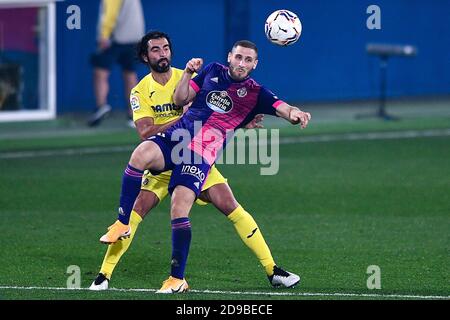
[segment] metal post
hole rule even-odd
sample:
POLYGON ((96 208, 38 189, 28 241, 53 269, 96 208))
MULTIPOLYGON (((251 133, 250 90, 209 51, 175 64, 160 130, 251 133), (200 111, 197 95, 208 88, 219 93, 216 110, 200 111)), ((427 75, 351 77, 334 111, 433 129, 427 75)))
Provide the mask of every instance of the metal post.
POLYGON ((385 118, 386 114, 385 108, 386 102, 386 85, 388 57, 386 56, 381 56, 379 65, 380 69, 380 88, 379 105, 378 116, 384 118, 385 118))
POLYGON ((385 120, 398 120, 398 118, 387 114, 386 109, 387 95, 386 91, 387 85, 387 76, 388 58, 392 56, 396 56, 411 57, 417 55, 417 48, 411 45, 400 45, 378 44, 368 44, 366 47, 366 51, 371 55, 375 55, 379 57, 380 86, 379 91, 379 106, 378 110, 375 114, 369 115, 356 115, 356 118, 359 119, 373 116, 381 118, 385 120))
POLYGON ((387 74, 388 60, 389 56, 385 55, 381 55, 380 57, 380 61, 379 65, 380 69, 380 89, 379 104, 378 117, 382 118, 385 120, 398 120, 398 118, 387 114, 386 109, 386 103, 387 95, 386 91, 387 85, 387 74))

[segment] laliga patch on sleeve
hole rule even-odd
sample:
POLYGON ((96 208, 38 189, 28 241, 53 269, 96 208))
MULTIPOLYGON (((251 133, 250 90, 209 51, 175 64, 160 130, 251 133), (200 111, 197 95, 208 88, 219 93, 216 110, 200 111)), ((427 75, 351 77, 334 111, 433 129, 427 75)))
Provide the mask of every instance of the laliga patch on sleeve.
POLYGON ((137 96, 131 95, 130 98, 130 104, 133 111, 136 111, 140 109, 139 98, 137 96))

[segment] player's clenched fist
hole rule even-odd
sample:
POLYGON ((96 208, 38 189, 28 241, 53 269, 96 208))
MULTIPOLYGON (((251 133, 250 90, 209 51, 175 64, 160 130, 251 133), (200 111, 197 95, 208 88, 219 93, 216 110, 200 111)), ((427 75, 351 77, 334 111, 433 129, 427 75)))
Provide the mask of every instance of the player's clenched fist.
POLYGON ((190 59, 186 65, 186 67, 185 71, 188 73, 192 74, 199 71, 203 64, 203 59, 199 58, 192 58, 191 61, 190 59))

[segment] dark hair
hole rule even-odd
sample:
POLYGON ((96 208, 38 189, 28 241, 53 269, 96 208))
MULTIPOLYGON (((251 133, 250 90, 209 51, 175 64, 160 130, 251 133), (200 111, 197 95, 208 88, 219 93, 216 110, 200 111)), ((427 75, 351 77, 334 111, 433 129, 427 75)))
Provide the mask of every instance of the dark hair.
POLYGON ((239 40, 233 45, 232 50, 239 46, 252 49, 258 54, 258 50, 256 44, 248 40, 239 40))
POLYGON ((148 48, 148 41, 154 39, 158 39, 165 38, 168 42, 169 48, 172 54, 172 45, 171 41, 169 37, 166 33, 159 31, 150 31, 145 35, 141 38, 140 42, 137 45, 137 54, 138 58, 142 63, 147 64, 147 63, 144 59, 143 61, 142 55, 147 56, 148 48))

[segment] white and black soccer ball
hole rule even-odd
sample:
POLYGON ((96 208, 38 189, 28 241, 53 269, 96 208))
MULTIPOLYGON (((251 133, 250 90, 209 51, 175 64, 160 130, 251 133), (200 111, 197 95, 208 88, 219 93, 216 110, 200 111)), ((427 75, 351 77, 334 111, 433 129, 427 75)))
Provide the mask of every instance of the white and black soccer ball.
POLYGON ((300 37, 302 30, 302 25, 297 15, 289 10, 281 9, 283 10, 277 10, 270 14, 266 20, 265 25, 265 33, 267 38, 273 43, 282 46, 286 46, 291 45, 298 41, 300 37))

